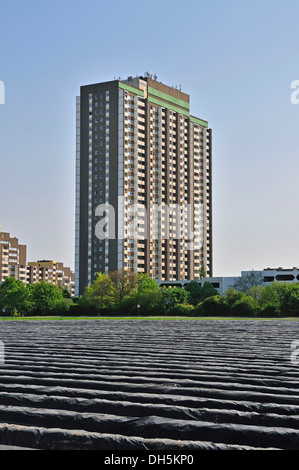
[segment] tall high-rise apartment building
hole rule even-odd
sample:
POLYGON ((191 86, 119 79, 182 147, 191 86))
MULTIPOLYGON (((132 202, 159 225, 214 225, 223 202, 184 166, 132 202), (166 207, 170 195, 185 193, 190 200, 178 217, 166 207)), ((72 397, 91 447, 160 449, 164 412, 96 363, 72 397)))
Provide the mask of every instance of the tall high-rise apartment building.
POLYGON ((76 295, 83 294, 85 289, 97 276, 97 272, 109 272, 123 269, 128 271, 145 272, 158 280, 193 279, 199 278, 200 269, 204 264, 208 276, 212 276, 212 132, 205 120, 190 115, 190 96, 181 91, 161 83, 146 73, 144 77, 130 77, 126 80, 120 79, 81 87, 80 94, 77 98, 76 199, 76 252, 75 257, 76 295))

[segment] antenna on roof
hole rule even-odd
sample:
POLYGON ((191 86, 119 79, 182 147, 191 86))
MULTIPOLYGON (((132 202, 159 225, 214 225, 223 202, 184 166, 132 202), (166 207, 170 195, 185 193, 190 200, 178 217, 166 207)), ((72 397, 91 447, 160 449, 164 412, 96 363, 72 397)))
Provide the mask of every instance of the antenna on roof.
POLYGON ((147 71, 145 73, 145 77, 149 78, 153 78, 153 75, 151 74, 147 71))

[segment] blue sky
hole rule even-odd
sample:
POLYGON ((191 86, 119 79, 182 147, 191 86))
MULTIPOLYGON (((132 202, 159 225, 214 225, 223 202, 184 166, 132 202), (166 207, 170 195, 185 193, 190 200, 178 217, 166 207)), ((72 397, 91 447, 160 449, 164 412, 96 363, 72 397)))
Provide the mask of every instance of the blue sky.
POLYGON ((75 99, 82 85, 148 72, 158 75, 158 80, 172 86, 179 86, 191 96, 191 113, 208 121, 213 130, 213 191, 214 275, 238 276, 241 270, 283 266, 290 267, 299 265, 298 248, 299 218, 297 214, 299 194, 299 106, 291 103, 291 82, 299 79, 298 53, 299 43, 299 1, 255 0, 248 2, 233 0, 185 0, 154 0, 147 2, 133 0, 129 2, 93 0, 2 0, 0 4, 0 78, 5 84, 5 105, 0 105, 0 222, 3 231, 8 231, 28 246, 28 260, 50 258, 74 267, 75 99))

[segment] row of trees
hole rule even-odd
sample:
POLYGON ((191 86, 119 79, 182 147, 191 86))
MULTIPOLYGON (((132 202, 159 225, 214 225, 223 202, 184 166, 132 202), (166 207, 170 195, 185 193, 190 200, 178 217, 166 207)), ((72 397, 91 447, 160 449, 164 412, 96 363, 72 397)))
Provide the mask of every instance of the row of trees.
POLYGON ((146 275, 140 275, 118 271, 110 274, 99 274, 97 279, 87 290, 81 301, 83 306, 91 306, 101 314, 134 315, 138 314, 147 315, 184 315, 191 316, 276 317, 299 316, 299 283, 292 283, 274 282, 264 287, 262 275, 253 271, 236 279, 235 284, 222 295, 207 281, 202 285, 195 281, 185 284, 184 288, 173 287, 169 288, 160 288, 157 283, 146 275))
POLYGON ((4 315, 8 316, 19 315, 23 316, 36 315, 56 315, 65 314, 73 304, 73 302, 68 291, 64 288, 44 282, 35 283, 27 286, 21 281, 14 278, 6 278, 4 282, 0 286, 0 312, 4 315))
POLYGON ((202 316, 219 316, 248 317, 299 317, 299 284, 295 283, 290 283, 274 282, 265 286, 252 286, 247 293, 238 290, 234 287, 228 289, 223 296, 217 295, 209 298, 196 307, 202 316))
POLYGON ((285 283, 275 282, 266 286, 262 286, 262 281, 251 273, 240 281, 240 279, 222 295, 208 282, 204 282, 202 286, 197 281, 192 281, 181 288, 177 287, 167 288, 160 288, 158 284, 146 274, 128 273, 124 271, 117 271, 109 274, 99 273, 97 279, 86 290, 85 294, 79 298, 71 298, 66 290, 57 286, 43 282, 26 286, 20 281, 10 278, 6 279, 0 286, 0 309, 3 315, 68 315, 72 316, 105 315, 124 316, 174 315, 193 316, 274 317, 299 316, 299 283, 285 283))
POLYGON ((7 278, 0 286, 0 311, 6 316, 19 315, 23 316, 64 315, 78 316, 97 315, 150 315, 187 314, 189 308, 208 297, 218 294, 209 282, 197 292, 194 288, 199 286, 197 282, 193 287, 192 283, 185 289, 178 288, 166 289, 161 289, 156 282, 147 275, 118 271, 107 274, 99 273, 97 279, 86 290, 85 294, 79 298, 71 298, 66 290, 54 285, 45 282, 41 282, 27 286, 20 281, 13 278, 7 278))
POLYGON ((202 285, 195 281, 185 284, 184 288, 173 287, 169 288, 160 288, 157 283, 146 275, 140 275, 118 271, 110 274, 99 274, 97 279, 87 290, 77 307, 79 312, 87 308, 92 308, 102 315, 108 314, 113 315, 176 315, 199 316, 213 316, 274 317, 299 316, 299 283, 287 283, 277 282, 264 286, 262 275, 252 271, 235 280, 235 284, 222 295, 207 281, 202 285))
POLYGON ((99 273, 95 282, 87 288, 84 296, 78 300, 77 305, 78 311, 83 311, 87 308, 97 310, 103 315, 107 314, 114 315, 169 315, 186 314, 193 309, 195 305, 207 298, 218 294, 218 292, 210 283, 206 282, 202 288, 197 282, 188 284, 185 288, 173 287, 175 288, 160 288, 154 279, 150 278, 147 274, 128 273, 124 271, 117 271, 109 274, 99 273))

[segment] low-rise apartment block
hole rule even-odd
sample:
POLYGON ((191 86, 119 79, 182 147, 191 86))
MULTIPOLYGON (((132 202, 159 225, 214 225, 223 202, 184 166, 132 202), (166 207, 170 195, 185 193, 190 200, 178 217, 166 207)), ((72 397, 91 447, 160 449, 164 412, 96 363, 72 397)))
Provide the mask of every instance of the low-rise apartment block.
POLYGON ((52 260, 43 260, 27 263, 27 246, 19 244, 19 240, 15 237, 11 237, 10 233, 1 232, 1 225, 0 228, 0 283, 5 281, 6 278, 11 277, 20 280, 26 285, 32 284, 38 282, 43 281, 58 285, 67 289, 72 297, 74 293, 75 276, 72 270, 61 262, 57 262, 52 260))
POLYGON ((29 262, 27 268, 27 283, 30 284, 43 281, 60 286, 67 289, 72 296, 74 295, 74 288, 75 276, 69 267, 65 267, 63 263, 52 260, 41 260, 34 262, 29 262))
POLYGON ((19 244, 19 240, 15 237, 11 237, 10 233, 1 232, 1 225, 0 227, 0 282, 3 282, 6 278, 11 277, 22 280, 24 282, 26 282, 26 255, 27 249, 26 245, 19 244))

